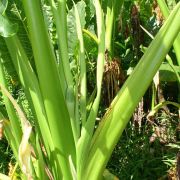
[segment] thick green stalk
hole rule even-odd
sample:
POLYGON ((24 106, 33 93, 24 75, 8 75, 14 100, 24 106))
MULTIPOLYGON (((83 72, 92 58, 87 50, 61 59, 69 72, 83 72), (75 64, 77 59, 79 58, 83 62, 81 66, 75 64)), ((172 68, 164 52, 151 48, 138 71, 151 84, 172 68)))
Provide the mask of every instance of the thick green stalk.
POLYGON ((74 89, 75 95, 75 108, 74 106, 75 110, 75 119, 76 125, 77 135, 78 139, 80 137, 81 129, 80 119, 79 106, 79 84, 77 83, 79 80, 78 76, 77 78, 76 76, 76 81, 74 89))
POLYGON ((83 39, 82 28, 78 11, 76 6, 74 3, 75 13, 76 21, 76 25, 77 35, 79 43, 79 49, 78 58, 80 69, 80 107, 81 117, 82 125, 84 125, 86 121, 86 99, 87 93, 86 95, 87 90, 86 77, 86 63, 85 56, 84 43, 83 39))
MULTIPOLYGON (((36 67, 38 75, 40 87, 43 97, 48 120, 52 137, 54 142, 55 148, 55 152, 57 156, 57 167, 62 170, 56 175, 60 175, 62 173, 63 179, 72 179, 71 171, 70 171, 68 159, 70 155, 75 163, 76 150, 75 152, 75 145, 71 125, 69 115, 61 87, 60 79, 55 58, 46 27, 43 16, 41 7, 40 0, 23 0, 23 3, 27 19, 31 42, 34 54, 36 67)), ((61 179, 62 177, 56 177, 61 179)))
POLYGON ((97 23, 98 29, 97 27, 98 35, 98 52, 97 63, 96 82, 97 92, 96 97, 94 101, 91 109, 86 123, 82 128, 81 132, 81 136, 78 142, 77 150, 78 154, 77 155, 77 159, 78 163, 77 163, 79 167, 78 172, 78 179, 84 179, 84 164, 88 162, 86 161, 88 153, 87 155, 87 153, 89 150, 90 141, 92 137, 94 129, 95 122, 98 110, 100 100, 101 90, 102 80, 104 68, 105 50, 105 30, 104 23, 103 12, 100 5, 99 0, 93 2, 96 9, 96 15, 97 23))
POLYGON ((167 19, 170 13, 170 12, 166 3, 164 0, 157 0, 159 6, 163 14, 163 16, 167 19))
POLYGON ((89 31, 85 29, 83 29, 83 33, 84 33, 90 37, 96 44, 98 44, 98 40, 96 35, 95 35, 89 31))
MULTIPOLYGON (((66 0, 58 0, 57 5, 55 4, 54 0, 49 0, 50 3, 52 8, 55 20, 55 22, 57 30, 58 40, 60 53, 60 64, 61 62, 62 63, 67 86, 72 86, 73 84, 73 80, 70 68, 69 62, 68 49, 67 32, 67 22, 66 5, 66 0)), ((61 70, 60 68, 59 70, 61 70)), ((60 66, 61 64, 59 65, 60 66)))
POLYGON ((158 104, 154 107, 152 109, 148 115, 147 114, 147 118, 154 116, 158 111, 160 109, 164 106, 171 104, 172 105, 178 108, 179 110, 180 108, 180 104, 179 104, 175 102, 168 101, 164 101, 158 104))
MULTIPOLYGON (((177 59, 177 62, 180 67, 180 32, 179 34, 174 42, 174 48, 177 59)), ((163 0, 157 0, 158 3, 163 14, 165 18, 166 19, 167 19, 170 13, 170 12, 165 1, 163 0)), ((178 102, 180 102, 180 93, 178 95, 178 102)), ((178 85, 179 93, 180 91, 180 84, 178 84, 178 85)), ((179 118, 180 116, 180 109, 179 111, 179 118)), ((175 72, 176 74, 176 71, 175 72)))
POLYGON ((67 83, 68 87, 73 85, 73 80, 70 68, 68 52, 68 48, 67 33, 67 22, 66 5, 66 0, 58 0, 57 16, 55 16, 56 20, 56 24, 58 37, 60 49, 60 53, 62 62, 65 75, 65 76, 67 83))
POLYGON ((114 21, 114 0, 108 0, 107 6, 106 21, 106 26, 105 41, 106 48, 111 54, 112 48, 112 36, 114 21))
MULTIPOLYGON (((166 57, 166 59, 169 64, 173 70, 177 77, 177 79, 179 82, 180 84, 180 77, 177 70, 176 69, 170 56, 167 54, 166 57)), ((153 35, 150 34, 145 28, 141 26, 142 29, 153 39, 154 39, 153 35)), ((142 47, 142 52, 144 53, 147 48, 146 47, 142 47)))
POLYGON ((60 59, 59 66, 59 70, 61 81, 60 80, 61 84, 62 90, 67 103, 67 107, 70 115, 72 130, 73 128, 73 133, 75 141, 76 141, 76 133, 75 122, 74 118, 75 116, 74 111, 75 113, 75 97, 73 87, 73 79, 72 74, 70 68, 69 58, 68 51, 67 30, 67 23, 66 4, 66 0, 58 0, 58 2, 56 4, 54 0, 49 0, 50 3, 53 11, 53 13, 55 20, 56 28, 58 37, 59 49, 59 55, 60 59), (65 83, 62 82, 65 80, 65 83))
POLYGON ((172 45, 174 40, 178 34, 180 30, 180 23, 179 25, 180 13, 179 9, 180 7, 180 2, 178 4, 169 17, 155 38, 152 42, 142 58, 120 91, 117 95, 103 119, 95 133, 90 149, 86 166, 84 173, 84 179, 88 180, 92 179, 96 180, 101 179, 103 171, 118 140, 126 126, 135 108, 151 82, 155 74, 172 45), (94 165, 98 162, 98 166, 94 165))
POLYGON ((93 103, 88 117, 87 122, 83 128, 82 129, 82 138, 84 135, 84 133, 89 136, 92 136, 94 128, 94 126, 98 110, 99 106, 100 99, 101 93, 102 80, 103 76, 105 59, 105 30, 104 23, 103 12, 101 9, 100 3, 97 0, 94 4, 96 8, 96 14, 98 29, 98 52, 97 63, 96 80, 96 84, 97 92, 96 97, 93 103))
POLYGON ((18 75, 25 92, 35 116, 36 120, 35 123, 37 127, 35 128, 39 129, 40 127, 40 132, 41 136, 43 133, 44 144, 49 157, 52 152, 53 154, 54 147, 50 131, 47 120, 46 113, 44 107, 43 101, 38 82, 37 78, 30 64, 23 48, 17 36, 15 35, 12 37, 6 38, 5 41, 7 46, 17 73, 18 75))
MULTIPOLYGON (((170 12, 166 3, 165 0, 157 0, 159 6, 162 12, 164 17, 166 18, 164 19, 167 19, 170 13, 170 12)), ((180 47, 180 34, 179 34, 174 42, 174 44, 173 44, 177 59, 178 64, 180 67, 180 49, 179 51, 180 47)))
POLYGON ((116 21, 115 16, 116 18, 118 14, 124 1, 125 0, 116 1, 118 0, 108 0, 107 4, 106 21, 106 25, 105 42, 106 48, 112 57, 113 53, 113 39, 115 27, 115 19, 116 21))

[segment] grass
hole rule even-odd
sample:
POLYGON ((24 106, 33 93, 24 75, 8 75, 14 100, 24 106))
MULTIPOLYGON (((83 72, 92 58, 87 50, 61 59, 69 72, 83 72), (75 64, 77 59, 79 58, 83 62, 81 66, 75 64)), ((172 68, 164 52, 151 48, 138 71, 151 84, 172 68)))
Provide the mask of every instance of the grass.
POLYGON ((14 161, 13 154, 11 149, 9 145, 8 144, 7 140, 4 137, 1 141, 0 139, 0 173, 7 174, 8 174, 9 170, 9 163, 12 161, 14 161))
POLYGON ((164 118, 164 122, 167 127, 166 131, 168 135, 167 143, 161 143, 159 137, 152 143, 150 143, 150 138, 154 132, 154 126, 144 121, 144 125, 141 127, 141 131, 137 128, 133 128, 133 122, 131 121, 128 125, 116 147, 107 166, 110 171, 116 175, 121 179, 127 180, 131 179, 136 180, 144 179, 142 180, 151 180, 158 179, 163 177, 167 177, 168 171, 176 165, 173 163, 167 163, 171 160, 175 160, 178 152, 178 148, 174 148, 166 145, 170 143, 177 144, 179 143, 178 134, 176 134, 176 130, 178 119, 177 117, 169 116, 166 115, 166 117, 161 114, 158 114, 157 119, 157 123, 163 120, 164 118))
MULTIPOLYGON (((121 179, 126 180, 131 180, 129 179, 138 180, 142 179, 145 180, 151 180, 166 176, 167 178, 168 170, 175 166, 173 165, 175 164, 167 163, 171 160, 175 160, 178 150, 161 143, 158 138, 152 143, 148 142, 153 133, 153 126, 144 121, 140 133, 138 128, 133 127, 133 121, 130 121, 127 127, 123 133, 122 137, 116 146, 114 150, 110 160, 107 166, 107 169, 121 179)), ((5 138, 3 138, 0 143, 0 173, 8 174, 9 170, 9 162, 15 162, 12 152, 5 138)), ((157 123, 161 121, 162 123, 162 117, 165 121, 165 123, 168 127, 167 132, 169 132, 169 136, 168 143, 173 143, 178 144, 179 140, 175 133, 175 129, 178 121, 176 117, 170 116, 163 117, 162 115, 158 114, 157 119, 157 123)))

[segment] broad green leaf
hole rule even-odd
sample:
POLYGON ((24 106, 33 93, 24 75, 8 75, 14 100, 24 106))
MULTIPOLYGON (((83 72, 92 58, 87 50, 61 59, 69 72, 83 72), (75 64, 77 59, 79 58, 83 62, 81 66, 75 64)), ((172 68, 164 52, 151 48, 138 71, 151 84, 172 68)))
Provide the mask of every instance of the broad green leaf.
POLYGON ((1 0, 0 3, 0 13, 2 16, 5 12, 7 8, 8 2, 7 0, 1 0))
MULTIPOLYGON (((160 81, 172 82, 177 81, 177 77, 174 71, 171 66, 167 63, 163 63, 160 67, 159 69, 160 81)), ((174 67, 178 73, 179 75, 180 73, 180 67, 178 66, 174 66, 174 67)))
POLYGON ((0 36, 4 37, 8 37, 12 36, 17 33, 18 29, 18 28, 17 24, 13 24, 7 19, 8 18, 0 14, 0 36))
POLYGON ((89 14, 88 12, 89 19, 92 19, 95 15, 96 12, 95 9, 93 2, 93 0, 90 0, 87 2, 88 4, 87 8, 89 8, 89 14))
POLYGON ((95 8, 93 4, 93 0, 89 0, 87 1, 86 2, 87 5, 86 10, 86 14, 87 12, 86 16, 86 20, 87 24, 86 22, 86 28, 90 28, 88 27, 92 25, 93 18, 95 17, 95 8))
MULTIPOLYGON (((62 179, 62 171, 63 173, 63 179, 71 179, 71 175, 68 161, 68 156, 71 155, 74 164, 75 160, 76 154, 75 146, 69 115, 61 86, 60 78, 58 69, 58 65, 56 62, 56 58, 54 52, 46 26, 42 12, 41 5, 41 1, 22 0, 27 19, 28 28, 31 39, 31 43, 34 55, 35 61, 40 87, 44 101, 45 109, 47 116, 48 122, 55 147, 54 151, 55 151, 54 157, 57 161, 52 163, 56 164, 56 168, 58 167, 58 173, 56 173, 57 178, 62 179)), ((65 1, 59 1, 59 9, 62 6, 65 1)), ((64 9, 62 7, 62 12, 64 9)), ((56 12, 57 16, 57 10, 56 12)))
MULTIPOLYGON (((21 2, 17 0, 13 0, 13 3, 10 3, 7 8, 6 13, 6 15, 10 21, 18 25, 18 31, 16 34, 19 38, 26 53, 26 54, 30 60, 31 64, 33 64, 32 59, 33 61, 33 56, 31 47, 28 36, 27 35, 27 29, 24 27, 25 23, 24 18, 25 20, 25 18, 22 7, 21 2)), ((3 64, 8 75, 9 77, 10 75, 12 80, 17 82, 19 81, 13 64, 11 60, 10 53, 6 45, 5 39, 10 39, 8 38, 4 38, 0 36, 0 49, 1 57, 3 60, 3 64)), ((14 51, 14 49, 11 49, 11 51, 14 51)))
POLYGON ((58 0, 56 5, 55 1, 54 3, 54 0, 49 0, 53 12, 56 28, 57 39, 58 45, 58 49, 59 57, 61 57, 57 59, 61 62, 58 65, 58 71, 59 69, 61 87, 63 92, 64 98, 65 96, 67 87, 72 86, 73 82, 73 78, 71 72, 69 61, 68 49, 67 30, 67 22, 66 1, 64 0, 58 0))
POLYGON ((51 136, 49 130, 49 128, 47 124, 46 113, 45 113, 43 101, 38 82, 36 75, 31 66, 23 48, 17 36, 16 35, 12 37, 5 40, 8 47, 8 49, 12 59, 12 61, 19 77, 19 79, 23 88, 25 92, 30 106, 31 106, 31 110, 35 119, 34 118, 34 122, 36 125, 37 130, 39 133, 39 127, 41 131, 41 133, 44 132, 45 134, 44 138, 46 139, 45 143, 46 151, 48 146, 47 144, 51 142, 51 136), (38 122, 37 118, 38 119, 40 120, 38 122))
MULTIPOLYGON (((76 26, 76 22, 75 11, 74 6, 69 12, 67 16, 67 20, 68 34, 68 49, 69 55, 73 55, 75 52, 75 50, 78 44, 78 40, 76 26)), ((86 23, 85 19, 86 15, 86 14, 85 10, 86 6, 85 2, 81 0, 81 1, 76 4, 76 6, 78 11, 81 24, 81 26, 83 29, 86 23)))
MULTIPOLYGON (((161 0, 157 0, 159 6, 163 15, 165 18, 166 19, 167 19, 170 13, 170 12, 172 9, 176 4, 175 0, 168 0, 170 1, 161 0), (168 4, 168 6, 166 5, 168 4), (166 3, 167 1, 167 4, 166 3)), ((177 59, 178 65, 180 65, 180 50, 179 52, 180 44, 180 34, 179 34, 174 42, 174 48, 177 59)))
POLYGON ((32 49, 29 38, 26 22, 26 19, 23 7, 22 6, 22 1, 16 0, 12 0, 15 2, 10 4, 12 5, 7 7, 7 16, 11 22, 18 24, 18 30, 17 35, 25 51, 28 58, 29 58, 30 62, 34 69, 34 61, 33 56, 32 49))

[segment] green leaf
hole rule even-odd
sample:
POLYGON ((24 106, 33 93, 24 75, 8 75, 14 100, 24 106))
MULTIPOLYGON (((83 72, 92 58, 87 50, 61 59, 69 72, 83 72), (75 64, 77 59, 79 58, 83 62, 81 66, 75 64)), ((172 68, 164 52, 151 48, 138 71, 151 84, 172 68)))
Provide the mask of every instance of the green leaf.
POLYGON ((8 19, 4 16, 0 14, 0 36, 4 37, 8 37, 12 36, 17 33, 18 28, 17 24, 14 24, 10 23, 8 19))
POLYGON ((84 44, 86 51, 90 53, 95 52, 93 51, 97 52, 98 45, 97 44, 97 37, 89 31, 84 29, 83 28, 84 35, 83 33, 84 44))
POLYGON ((0 122, 3 118, 3 115, 0 111, 0 122))
POLYGON ((93 4, 93 0, 88 0, 90 1, 86 1, 87 6, 86 9, 87 14, 86 17, 87 27, 91 25, 91 21, 95 16, 95 12, 96 14, 95 8, 93 4))
MULTIPOLYGON (((164 0, 157 0, 159 6, 162 13, 165 18, 166 19, 167 19, 170 13, 170 9, 171 11, 172 9, 175 5, 176 4, 174 0, 171 0, 167 1, 167 4, 166 3, 166 1, 164 0), (167 5, 168 4, 168 7, 167 5)), ((180 54, 179 50, 180 46, 180 36, 179 34, 174 42, 174 48, 177 59, 177 62, 179 66, 180 64, 180 54)))
POLYGON ((4 14, 7 8, 8 2, 7 0, 1 0, 0 3, 0 13, 1 15, 4 14))
POLYGON ((111 104, 108 111, 107 111, 100 124, 96 130, 94 135, 92 141, 89 152, 86 166, 84 172, 84 179, 100 179, 110 156, 114 148, 126 126, 134 111, 137 105, 149 86, 153 78, 160 66, 165 57, 172 45, 179 32, 180 28, 179 20, 180 16, 180 4, 179 2, 160 30, 135 68, 133 72, 129 77, 111 104), (98 167, 93 165, 98 162, 98 167))
MULTIPOLYGON (((37 71, 40 88, 42 95, 44 99, 45 110, 47 114, 48 123, 50 128, 51 133, 54 143, 54 157, 57 161, 53 163, 57 166, 53 168, 56 173, 57 179, 62 179, 62 174, 64 179, 71 179, 71 173, 69 167, 68 156, 71 155, 74 164, 76 154, 75 145, 72 132, 69 115, 61 86, 60 78, 58 70, 58 64, 56 63, 56 59, 49 36, 47 31, 46 26, 42 12, 41 5, 41 1, 22 0, 27 19, 28 28, 31 39, 31 43, 34 54, 35 63, 37 71), (59 167, 57 172, 56 167, 59 167)), ((64 1, 59 1, 60 7, 64 1)))
POLYGON ((17 35, 28 57, 32 66, 34 67, 34 61, 33 56, 32 49, 29 38, 28 31, 25 19, 26 19, 26 17, 22 6, 22 2, 18 0, 13 0, 14 3, 12 4, 11 2, 11 6, 8 6, 8 9, 6 11, 8 17, 10 21, 17 24, 18 26, 18 30, 17 35))
MULTIPOLYGON (((68 34, 68 51, 70 55, 73 55, 78 44, 78 40, 76 26, 76 22, 75 11, 74 6, 69 12, 67 16, 67 20, 68 34)), ((81 1, 76 4, 76 6, 78 11, 81 24, 81 26, 83 29, 86 23, 85 19, 86 15, 85 9, 86 7, 86 5, 84 1, 81 1)))
POLYGON ((96 9, 97 28, 98 40, 98 50, 97 65, 97 69, 96 76, 97 74, 96 81, 97 93, 93 103, 88 117, 85 125, 82 125, 81 136, 78 142, 77 148, 78 156, 77 154, 78 170, 78 178, 80 177, 84 179, 84 173, 81 173, 84 171, 84 167, 87 157, 89 149, 90 141, 92 137, 94 129, 95 121, 97 116, 100 100, 101 90, 103 74, 104 70, 105 54, 105 33, 104 18, 102 9, 99 1, 94 1, 94 5, 96 9))
MULTIPOLYGON (((160 80, 162 81, 171 82, 177 81, 177 77, 174 71, 171 66, 167 63, 163 63, 160 67, 159 72, 160 76, 160 80)), ((174 67, 179 74, 180 74, 180 67, 178 66, 174 66, 174 67)))

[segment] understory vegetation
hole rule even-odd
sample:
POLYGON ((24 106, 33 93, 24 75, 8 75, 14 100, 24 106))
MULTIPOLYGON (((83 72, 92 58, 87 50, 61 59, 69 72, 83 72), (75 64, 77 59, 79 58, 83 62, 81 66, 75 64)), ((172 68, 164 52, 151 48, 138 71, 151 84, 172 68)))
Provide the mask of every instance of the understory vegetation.
POLYGON ((121 179, 126 180, 161 180, 165 179, 175 180, 180 178, 180 33, 180 2, 176 0, 82 0, 0 0, 0 180, 12 179, 69 180, 98 180, 102 179, 109 180, 121 179))

